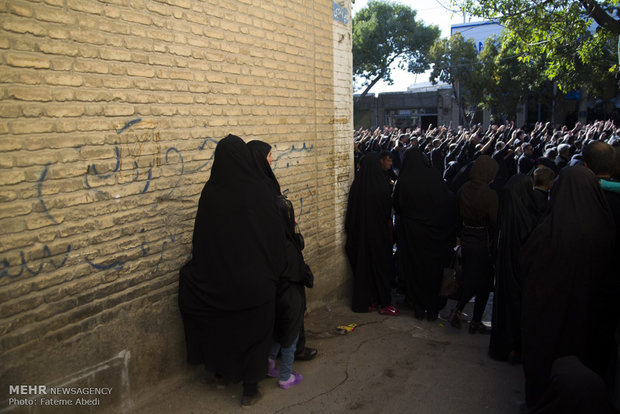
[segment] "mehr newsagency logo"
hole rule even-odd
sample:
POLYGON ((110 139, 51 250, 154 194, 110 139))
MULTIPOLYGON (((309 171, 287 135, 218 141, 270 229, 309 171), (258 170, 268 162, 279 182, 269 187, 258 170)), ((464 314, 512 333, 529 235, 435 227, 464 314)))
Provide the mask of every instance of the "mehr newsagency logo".
POLYGON ((112 395, 112 387, 49 387, 45 385, 9 385, 9 393, 8 406, 100 406, 102 396, 112 395))

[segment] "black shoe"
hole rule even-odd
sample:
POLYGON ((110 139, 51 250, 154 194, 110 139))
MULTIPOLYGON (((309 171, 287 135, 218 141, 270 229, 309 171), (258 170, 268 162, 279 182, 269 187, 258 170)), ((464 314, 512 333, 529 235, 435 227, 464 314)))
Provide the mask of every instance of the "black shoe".
POLYGON ((479 322, 471 321, 469 327, 469 333, 472 334, 480 333, 481 334, 489 334, 491 333, 491 329, 485 326, 482 322, 477 321, 479 322))
POLYGON ((294 360, 297 361, 308 361, 313 359, 316 357, 318 353, 317 349, 306 347, 300 352, 294 354, 294 360))
POLYGON ((450 318, 450 324, 457 329, 461 329, 462 328, 461 319, 461 312, 456 309, 454 309, 450 318))
POLYGON ((241 400, 241 404, 242 408, 249 408, 253 405, 257 403, 262 397, 263 396, 261 392, 257 391, 254 395, 250 396, 243 395, 241 400))

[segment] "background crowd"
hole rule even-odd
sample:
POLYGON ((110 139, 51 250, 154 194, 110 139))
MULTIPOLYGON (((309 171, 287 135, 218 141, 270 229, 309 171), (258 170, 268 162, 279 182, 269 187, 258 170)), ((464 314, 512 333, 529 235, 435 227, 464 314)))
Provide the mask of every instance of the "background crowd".
POLYGON ((465 317, 462 310, 472 297, 476 297, 468 332, 490 334, 489 355, 495 359, 524 364, 527 412, 616 412, 609 402, 615 383, 620 286, 618 228, 620 221, 620 130, 610 120, 555 128, 549 123, 537 123, 531 130, 516 127, 513 122, 482 128, 479 124, 470 128, 445 126, 400 130, 392 127, 355 130, 354 141, 356 175, 351 188, 346 218, 347 252, 354 276, 353 312, 366 312, 378 309, 384 315, 400 314, 385 292, 391 282, 400 289, 417 319, 434 320, 448 301, 441 293, 444 270, 460 259, 462 271, 456 305, 450 316, 450 325, 460 329, 465 317), (480 321, 490 293, 494 292, 492 328, 480 321))

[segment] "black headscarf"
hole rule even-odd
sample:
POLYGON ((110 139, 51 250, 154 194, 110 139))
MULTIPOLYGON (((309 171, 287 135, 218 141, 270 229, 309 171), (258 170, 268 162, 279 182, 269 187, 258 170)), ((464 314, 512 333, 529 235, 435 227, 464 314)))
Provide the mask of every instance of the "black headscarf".
POLYGON ((252 156, 257 167, 263 174, 269 184, 273 189, 276 196, 281 195, 281 189, 278 181, 273 172, 271 167, 266 159, 272 148, 268 143, 258 140, 252 140, 247 143, 247 145, 250 150, 252 156))
POLYGON ((275 197, 255 168, 248 148, 241 138, 230 134, 217 144, 210 176, 201 193, 194 228, 192 243, 192 259, 181 270, 179 284, 179 304, 185 326, 188 360, 197 363, 204 362, 226 378, 256 383, 264 377, 266 369, 265 359, 269 351, 274 321, 276 282, 286 265, 284 241, 285 232, 276 207, 275 197))
POLYGON ((518 174, 511 177, 501 190, 500 207, 498 221, 498 243, 495 279, 496 280, 493 304, 493 320, 489 351, 490 356, 496 359, 503 360, 507 359, 511 351, 520 352, 522 276, 518 263, 521 247, 540 220, 540 213, 538 209, 533 188, 533 181, 529 175, 518 174))
POLYGON ((476 159, 471 168, 469 181, 463 185, 460 191, 459 198, 460 213, 464 223, 470 226, 494 226, 497 220, 498 204, 498 197, 496 192, 489 187, 490 183, 494 180, 499 168, 497 162, 487 155, 482 155, 476 159))
POLYGON ((255 170, 249 149, 240 137, 229 135, 217 144, 210 177, 202 191, 197 212, 193 237, 192 262, 199 267, 203 267, 208 274, 196 281, 209 297, 207 301, 210 305, 220 309, 234 308, 241 309, 270 301, 273 293, 269 281, 276 281, 283 268, 282 239, 283 229, 278 214, 273 193, 268 190, 262 176, 255 170), (238 260, 241 253, 245 260, 238 260))
POLYGON ((609 258, 613 248, 615 226, 609 207, 595 175, 584 166, 564 167, 552 189, 550 208, 538 227, 534 230, 522 248, 520 262, 524 277, 522 329, 523 363, 526 380, 526 400, 529 406, 535 404, 549 380, 551 365, 556 358, 568 355, 575 355, 585 364, 596 371, 589 363, 600 352, 593 340, 592 330, 596 325, 597 316, 591 311, 594 294, 609 271, 609 258))
POLYGON ((282 194, 280 185, 269 163, 266 158, 272 147, 266 142, 258 140, 254 140, 246 143, 254 160, 256 167, 269 187, 273 190, 281 215, 283 219, 286 232, 289 239, 294 242, 300 251, 304 249, 304 241, 302 236, 298 230, 296 222, 293 204, 282 194))
POLYGON ((411 148, 406 151, 402 169, 395 187, 394 198, 394 209, 400 216, 412 219, 429 228, 428 236, 435 240, 451 243, 454 235, 457 214, 455 197, 437 169, 431 167, 427 157, 417 148, 411 148))
POLYGON ((345 230, 347 237, 345 248, 354 276, 353 311, 366 313, 371 302, 386 306, 390 304, 389 273, 391 262, 392 244, 390 230, 391 206, 391 187, 381 166, 378 153, 369 153, 360 160, 360 169, 353 182, 350 190, 345 221, 345 230))

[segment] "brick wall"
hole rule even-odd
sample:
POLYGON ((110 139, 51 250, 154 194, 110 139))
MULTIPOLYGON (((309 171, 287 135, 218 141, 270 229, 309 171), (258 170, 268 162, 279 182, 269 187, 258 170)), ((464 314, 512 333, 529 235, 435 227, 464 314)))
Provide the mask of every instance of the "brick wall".
MULTIPOLYGON (((342 224, 348 187, 352 178, 351 138, 352 118, 350 2, 295 0, 47 0, 41 1, 11 0, 0 3, 0 310, 0 384, 92 384, 115 387, 115 393, 100 406, 131 409, 132 394, 185 368, 182 329, 176 302, 178 270, 188 258, 198 196, 209 175, 215 144, 229 133, 274 144, 275 173, 293 203, 307 243, 306 256, 316 275, 316 287, 310 294, 310 309, 340 296, 346 285, 346 261, 342 253, 342 224)), ((0 409, 5 408, 8 389, 0 387, 0 409)))

